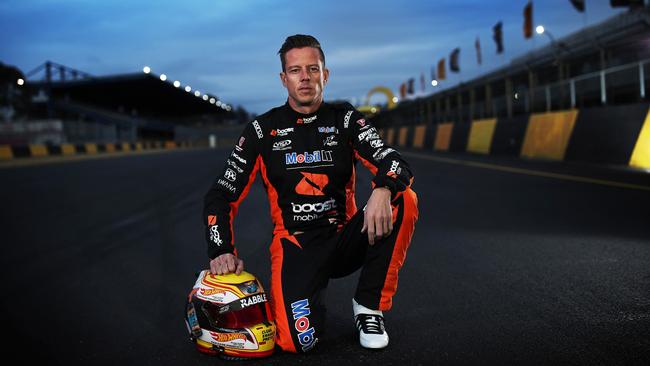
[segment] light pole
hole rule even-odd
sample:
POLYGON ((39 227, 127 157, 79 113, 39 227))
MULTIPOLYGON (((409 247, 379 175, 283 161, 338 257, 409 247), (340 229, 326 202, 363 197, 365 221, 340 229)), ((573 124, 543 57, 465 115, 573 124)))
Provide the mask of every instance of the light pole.
POLYGON ((543 25, 538 25, 536 28, 536 33, 542 35, 540 34, 544 34, 548 36, 552 44, 554 44, 556 43, 555 39, 551 33, 547 30, 545 29, 543 25))
MULTIPOLYGON (((561 42, 557 42, 555 38, 543 25, 538 25, 536 28, 536 33, 542 35, 540 34, 545 34, 549 37, 555 58, 555 62, 558 67, 558 78, 560 82, 564 80, 565 77, 563 68, 564 66, 560 57, 562 51, 569 53, 569 50, 565 43, 561 42)), ((575 105, 575 87, 572 79, 570 82, 571 105, 572 109, 575 105)), ((550 110, 551 106, 551 100, 550 89, 548 84, 545 89, 546 98, 547 104, 547 110, 550 110)), ((565 89, 561 88, 561 99, 563 98, 564 90, 565 89)), ((566 73, 569 74, 568 70, 566 73)))

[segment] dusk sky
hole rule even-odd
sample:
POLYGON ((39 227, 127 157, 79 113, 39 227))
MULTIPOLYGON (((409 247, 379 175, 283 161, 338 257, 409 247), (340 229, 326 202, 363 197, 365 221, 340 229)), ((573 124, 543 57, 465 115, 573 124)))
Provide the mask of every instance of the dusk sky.
MULTIPOLYGON (((330 70, 330 81, 325 91, 326 100, 345 99, 359 103, 372 87, 387 86, 397 95, 400 83, 415 77, 417 89, 421 73, 429 77, 431 67, 457 47, 461 47, 459 75, 447 71, 448 79, 435 89, 429 83, 426 94, 450 87, 507 64, 513 58, 549 43, 549 37, 536 35, 530 41, 523 38, 523 9, 528 0, 317 1, 251 0, 234 1, 214 0, 103 1, 97 0, 1 0, 0 5, 0 62, 15 66, 26 73, 48 60, 98 76, 139 72, 146 64, 157 74, 165 73, 171 82, 177 80, 198 90, 216 95, 225 102, 259 114, 286 101, 286 92, 278 77, 281 67, 277 52, 286 36, 296 34, 310 34, 319 39, 326 56, 326 65, 330 70), (503 22, 505 53, 497 56, 491 28, 499 21, 503 22), (483 63, 478 67, 474 45, 476 37, 480 38, 483 63)), ((625 10, 611 8, 608 0, 586 0, 587 14, 577 12, 568 0, 536 0, 534 4, 534 24, 543 24, 556 39, 625 10)), ((384 98, 376 95, 371 101, 381 103, 384 98)))

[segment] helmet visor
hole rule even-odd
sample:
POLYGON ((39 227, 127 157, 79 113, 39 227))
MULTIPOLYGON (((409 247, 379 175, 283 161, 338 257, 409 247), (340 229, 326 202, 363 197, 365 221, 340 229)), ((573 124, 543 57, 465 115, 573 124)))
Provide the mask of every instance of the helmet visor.
POLYGON ((265 305, 264 303, 255 304, 236 311, 230 311, 220 312, 220 306, 210 302, 205 302, 203 306, 203 310, 212 325, 216 328, 238 329, 248 327, 267 321, 267 317, 265 305))

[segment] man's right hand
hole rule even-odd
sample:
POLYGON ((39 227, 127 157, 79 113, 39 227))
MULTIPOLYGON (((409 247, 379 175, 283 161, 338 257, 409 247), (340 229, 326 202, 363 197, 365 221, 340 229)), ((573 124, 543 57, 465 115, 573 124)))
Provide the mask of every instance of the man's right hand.
POLYGON ((215 258, 210 261, 210 270, 213 275, 222 275, 235 272, 238 276, 244 269, 244 262, 231 253, 225 253, 215 258))

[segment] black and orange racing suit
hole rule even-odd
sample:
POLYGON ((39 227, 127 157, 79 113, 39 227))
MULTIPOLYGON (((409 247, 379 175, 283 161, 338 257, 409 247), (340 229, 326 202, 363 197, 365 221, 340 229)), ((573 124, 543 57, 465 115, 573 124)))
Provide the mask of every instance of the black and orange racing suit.
POLYGON ((384 144, 376 129, 349 103, 333 104, 323 103, 315 113, 306 115, 294 111, 287 103, 262 115, 247 125, 226 162, 223 171, 205 197, 204 216, 209 259, 225 253, 235 253, 232 223, 238 207, 248 192, 257 172, 261 174, 268 196, 274 229, 271 246, 271 307, 277 327, 276 344, 288 352, 303 352, 312 348, 321 332, 324 321, 324 291, 330 279, 346 276, 362 268, 355 298, 357 302, 371 309, 389 310, 397 285, 397 278, 413 233, 418 214, 416 195, 410 188, 413 178, 410 168, 397 151, 384 144), (355 164, 358 159, 374 174, 373 187, 387 187, 392 192, 393 233, 369 247, 367 234, 361 232, 363 224, 363 211, 357 211, 355 200, 355 164))

